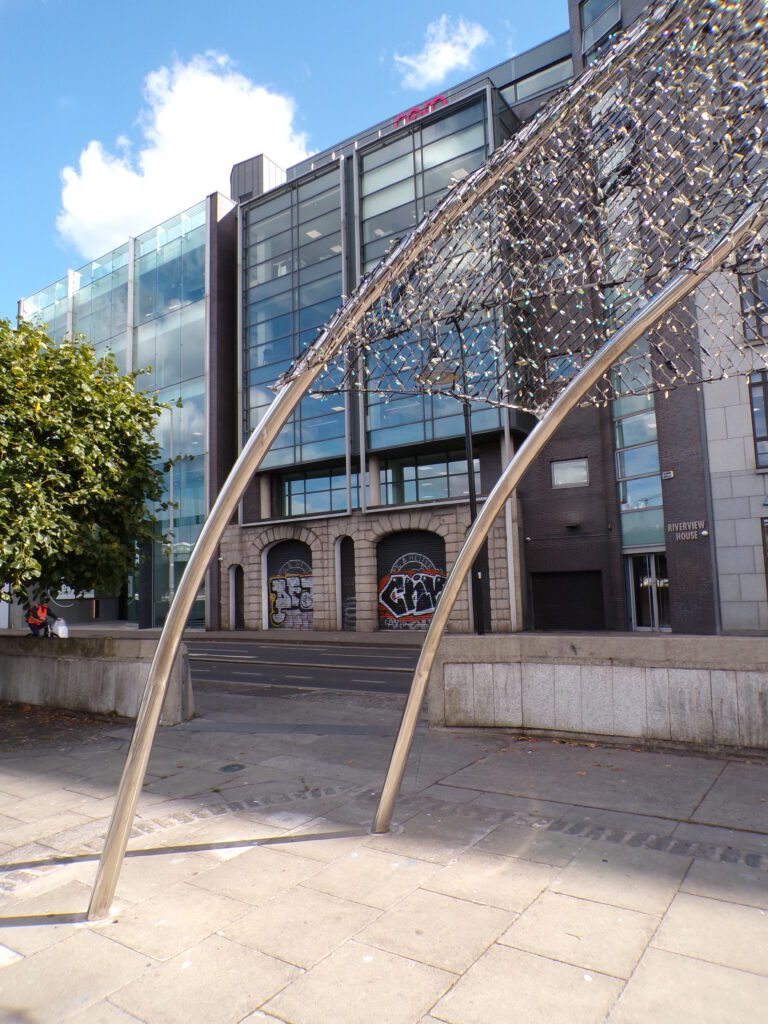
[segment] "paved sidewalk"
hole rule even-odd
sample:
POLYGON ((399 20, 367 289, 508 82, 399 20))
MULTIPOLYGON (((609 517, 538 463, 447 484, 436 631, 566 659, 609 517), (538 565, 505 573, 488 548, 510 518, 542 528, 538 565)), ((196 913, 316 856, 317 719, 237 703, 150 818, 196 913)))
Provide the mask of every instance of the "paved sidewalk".
POLYGON ((110 920, 91 926, 83 918, 131 729, 106 722, 39 738, 1 756, 0 777, 0 1020, 15 1024, 281 1024, 537 1024, 759 1021, 768 1007, 768 766, 721 759, 516 739, 495 731, 420 731, 391 834, 373 837, 368 830, 403 699, 383 696, 267 691, 260 697, 201 695, 198 719, 160 732, 110 920))

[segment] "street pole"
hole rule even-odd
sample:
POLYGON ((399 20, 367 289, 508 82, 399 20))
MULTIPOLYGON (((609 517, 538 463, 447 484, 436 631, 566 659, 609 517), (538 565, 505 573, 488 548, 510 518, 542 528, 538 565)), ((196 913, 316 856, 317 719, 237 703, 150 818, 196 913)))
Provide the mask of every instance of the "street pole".
MULTIPOLYGON (((474 468, 473 442, 471 420, 471 404, 468 397, 466 366, 463 335, 458 320, 454 321, 459 341, 463 393, 462 402, 464 422, 465 448, 465 457, 467 464, 470 514, 470 529, 477 518, 477 498, 474 468)), ((482 572, 478 558, 473 564, 470 576, 474 626, 476 635, 485 635, 482 589, 482 572)))
MULTIPOLYGON (((464 418, 465 440, 465 456, 468 468, 469 503, 470 509, 470 528, 477 518, 477 500, 474 470, 473 443, 471 425, 471 408, 470 403, 466 398, 462 400, 464 418)), ((475 634, 485 635, 485 628, 482 598, 482 572, 480 568, 479 559, 474 562, 471 573, 471 588, 475 634)))

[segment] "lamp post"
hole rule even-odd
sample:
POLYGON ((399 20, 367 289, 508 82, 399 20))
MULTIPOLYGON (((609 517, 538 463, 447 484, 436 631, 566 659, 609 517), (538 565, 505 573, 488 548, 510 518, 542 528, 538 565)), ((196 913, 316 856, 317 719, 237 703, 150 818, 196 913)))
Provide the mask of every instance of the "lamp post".
MULTIPOLYGON (((468 397, 466 360, 463 335, 458 320, 453 320, 459 341, 460 364, 462 391, 461 395, 454 395, 462 404, 464 427, 465 460, 467 464, 468 492, 470 511, 470 528, 477 518, 477 496, 474 469, 473 443, 471 421, 471 403, 468 397)), ((455 390, 458 375, 455 365, 445 358, 436 350, 435 355, 430 359, 427 367, 417 375, 417 380, 432 387, 444 385, 455 390)), ((479 557, 473 564, 470 576, 474 625, 475 633, 482 636, 486 633, 482 590, 483 574, 479 557)), ((488 551, 485 545, 483 551, 488 551)))

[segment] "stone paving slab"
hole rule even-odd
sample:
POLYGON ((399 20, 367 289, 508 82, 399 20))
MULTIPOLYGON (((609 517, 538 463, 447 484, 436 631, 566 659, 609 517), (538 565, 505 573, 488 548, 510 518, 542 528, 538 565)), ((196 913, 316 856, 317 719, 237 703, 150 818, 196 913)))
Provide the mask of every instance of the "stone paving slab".
POLYGON ((378 836, 369 831, 401 704, 400 698, 322 692, 248 698, 207 692, 200 697, 200 719, 160 732, 110 919, 89 925, 84 916, 126 748, 124 728, 108 725, 81 747, 70 729, 66 752, 44 744, 0 762, 0 1022, 4 1024, 411 1024, 555 1024, 761 1020, 768 1002, 768 766, 684 755, 514 739, 495 731, 420 730, 391 833, 378 836))
POLYGON ((623 749, 606 749, 537 742, 529 746, 521 744, 489 756, 453 774, 446 780, 451 785, 538 798, 548 793, 565 802, 584 806, 587 790, 590 803, 608 809, 669 817, 692 814, 712 785, 725 770, 726 764, 716 759, 692 756, 674 757, 623 749))
POLYGON ((419 1019, 456 980, 456 975, 352 940, 305 974, 267 1004, 264 1008, 290 1024, 370 1024, 408 1024, 419 1019))
POLYGON ((629 977, 659 925, 658 917, 547 891, 528 908, 499 939, 502 944, 620 978, 629 977))
POLYGON ((764 1019, 768 998, 768 978, 655 949, 648 949, 609 1018, 610 1024, 646 1024, 650 1021, 663 1021, 672 1024, 721 1024, 732 1021, 757 1022, 764 1019))
POLYGON ((436 1005, 434 1012, 438 1018, 452 1024, 560 1024, 596 1024, 603 1021, 621 990, 622 982, 618 979, 591 972, 551 959, 496 945, 478 959, 447 996, 436 1005))
POLYGON ((212 935, 198 944, 114 992, 110 1000, 142 1021, 150 1020, 155 1024, 177 1024, 181 1021, 196 1022, 208 1021, 212 1024, 235 1024, 253 1008, 277 993, 300 974, 296 968, 218 935, 212 935))

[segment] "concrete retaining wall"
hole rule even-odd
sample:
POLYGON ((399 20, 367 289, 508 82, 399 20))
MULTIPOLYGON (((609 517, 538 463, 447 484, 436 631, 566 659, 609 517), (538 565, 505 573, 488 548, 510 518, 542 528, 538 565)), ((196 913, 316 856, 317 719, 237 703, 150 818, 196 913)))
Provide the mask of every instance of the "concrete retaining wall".
MULTIPOLYGON (((48 640, 23 637, 0 638, 0 700, 130 717, 136 718, 157 640, 101 637, 48 640)), ((193 716, 193 704, 190 671, 186 648, 183 644, 173 668, 161 716, 161 725, 174 725, 193 716)))
POLYGON ((768 642, 763 638, 742 637, 561 635, 519 634, 512 636, 445 636, 431 677, 428 702, 430 722, 437 725, 506 727, 552 734, 680 743, 702 748, 768 749, 768 642))

